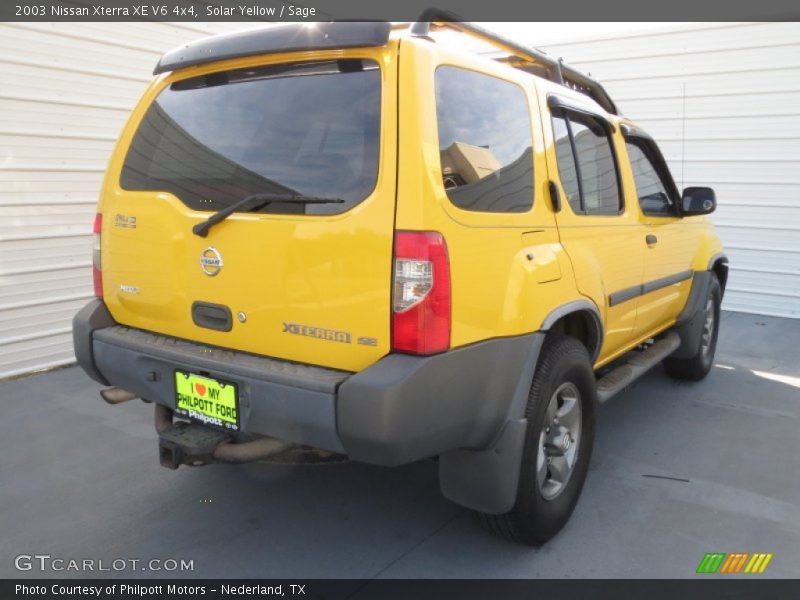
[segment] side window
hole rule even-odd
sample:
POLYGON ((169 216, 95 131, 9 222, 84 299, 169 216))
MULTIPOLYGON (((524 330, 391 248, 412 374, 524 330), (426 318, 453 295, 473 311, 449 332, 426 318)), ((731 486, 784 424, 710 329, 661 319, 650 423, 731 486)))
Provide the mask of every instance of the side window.
POLYGON ((583 213, 578 180, 578 174, 566 117, 554 115, 552 120, 556 146, 557 164, 562 185, 568 201, 574 213, 583 213))
POLYGON ((616 161, 609 133, 606 126, 600 119, 583 114, 563 113, 553 115, 553 124, 559 172, 563 187, 573 211, 578 214, 596 215, 611 215, 620 213, 623 206, 616 161))
POLYGON ((437 69, 435 77, 436 101, 440 154, 444 186, 450 201, 463 210, 498 213, 520 213, 529 211, 533 204, 533 163, 530 112, 526 95, 520 86, 494 77, 459 68, 442 66, 437 69))
POLYGON ((670 187, 666 185, 654 163, 650 158, 652 150, 648 147, 647 140, 627 139, 626 144, 634 177, 637 194, 642 211, 645 215, 656 216, 675 216, 675 204, 669 191, 670 187))

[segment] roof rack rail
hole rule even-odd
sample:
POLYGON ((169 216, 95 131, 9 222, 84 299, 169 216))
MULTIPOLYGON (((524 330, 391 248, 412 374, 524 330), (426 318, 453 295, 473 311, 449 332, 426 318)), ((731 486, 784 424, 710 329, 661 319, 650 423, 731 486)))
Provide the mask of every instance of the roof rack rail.
POLYGON ((410 28, 410 34, 419 37, 429 37, 432 25, 447 28, 477 38, 530 63, 533 68, 517 67, 535 73, 555 82, 576 90, 590 97, 609 113, 619 114, 616 105, 600 83, 587 75, 563 63, 562 59, 555 59, 540 50, 524 46, 473 23, 463 21, 459 16, 451 12, 434 8, 430 8, 425 10, 410 28))

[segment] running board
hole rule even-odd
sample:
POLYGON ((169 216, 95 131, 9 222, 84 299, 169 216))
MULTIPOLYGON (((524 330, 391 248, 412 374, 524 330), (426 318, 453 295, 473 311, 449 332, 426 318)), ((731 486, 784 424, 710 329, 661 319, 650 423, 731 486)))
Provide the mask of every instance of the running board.
POLYGON ((597 381, 597 395, 599 403, 604 403, 628 386, 675 351, 681 345, 681 337, 675 332, 669 332, 661 339, 645 350, 632 352, 626 363, 616 368, 597 381))

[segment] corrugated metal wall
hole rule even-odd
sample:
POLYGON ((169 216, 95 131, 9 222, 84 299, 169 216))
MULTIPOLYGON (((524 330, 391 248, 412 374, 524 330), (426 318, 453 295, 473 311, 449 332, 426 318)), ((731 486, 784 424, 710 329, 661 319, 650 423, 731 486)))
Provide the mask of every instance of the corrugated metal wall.
MULTIPOLYGON (((242 28, 243 24, 100 24, 31 24, 0 24, 0 378, 73 361, 69 323, 74 312, 91 297, 90 228, 103 171, 116 138, 129 112, 149 80, 152 67, 164 50, 207 33, 242 28)), ((800 317, 800 25, 795 23, 706 25, 599 40, 543 46, 601 79, 626 113, 640 120, 659 140, 676 177, 683 185, 708 184, 716 187, 721 206, 714 217, 729 249, 732 265, 726 309, 800 317)))
POLYGON ((590 41, 550 44, 530 42, 590 73, 602 81, 623 112, 640 122, 657 140, 679 185, 709 185, 716 189, 719 208, 712 217, 728 249, 731 269, 724 309, 796 318, 800 317, 800 23, 736 24, 696 24, 590 41))
POLYGON ((18 24, 1 23, 0 28, 0 378, 73 361, 71 338, 71 317, 91 296, 91 225, 103 172, 115 141, 128 114, 151 78, 151 71, 162 52, 188 40, 216 32, 243 28, 241 24, 138 23, 18 24))

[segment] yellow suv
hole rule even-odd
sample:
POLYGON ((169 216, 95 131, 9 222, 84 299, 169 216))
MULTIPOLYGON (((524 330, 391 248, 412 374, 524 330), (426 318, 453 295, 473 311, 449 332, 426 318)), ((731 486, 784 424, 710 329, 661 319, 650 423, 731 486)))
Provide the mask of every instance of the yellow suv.
POLYGON ((348 455, 351 460, 390 466, 436 457, 444 496, 479 512, 493 529, 522 543, 542 543, 560 531, 577 502, 591 458, 596 407, 661 361, 669 375, 690 380, 705 377, 713 361, 728 265, 720 241, 705 216, 716 208, 712 189, 688 188, 680 195, 654 140, 620 113, 599 83, 541 52, 430 12, 408 29, 377 22, 340 22, 282 26, 205 39, 165 54, 155 70, 156 77, 131 115, 110 161, 95 219, 94 300, 74 318, 74 341, 77 360, 91 377, 109 387, 101 393, 110 404, 140 398, 154 404, 162 465, 252 461, 296 444, 348 455), (445 28, 494 46, 493 56, 465 52, 437 33, 445 28))

